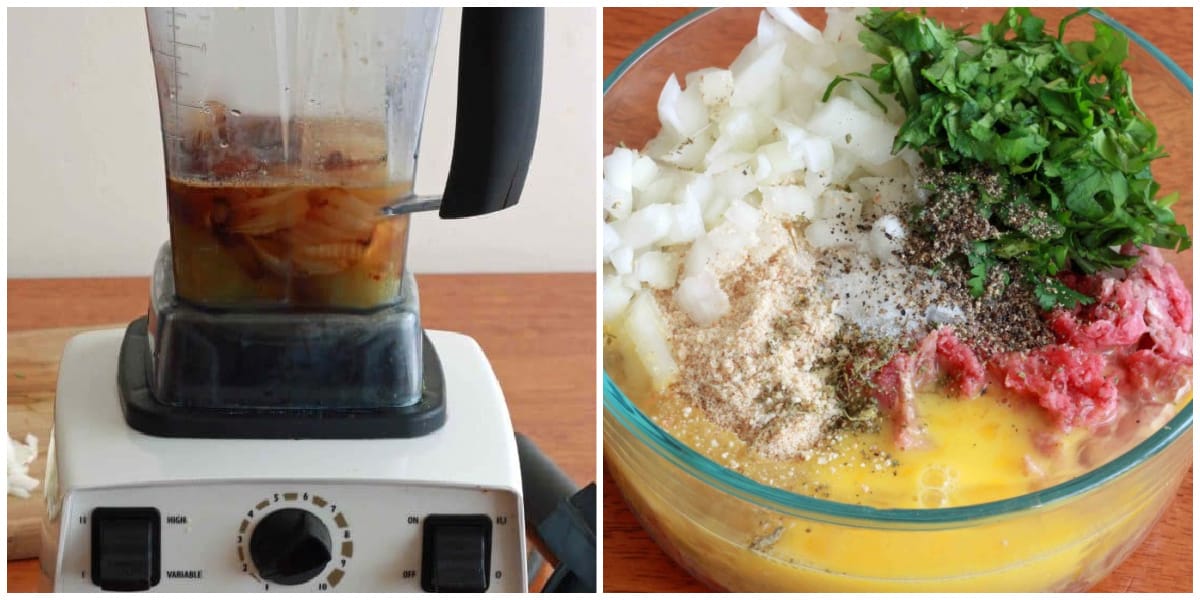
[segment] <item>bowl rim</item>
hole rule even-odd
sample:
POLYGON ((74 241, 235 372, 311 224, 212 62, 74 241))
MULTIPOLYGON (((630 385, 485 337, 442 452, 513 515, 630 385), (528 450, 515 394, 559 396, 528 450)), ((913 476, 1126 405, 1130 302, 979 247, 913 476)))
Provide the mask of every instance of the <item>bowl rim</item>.
MULTIPOLYGON (((625 395, 607 373, 603 370, 603 402, 605 411, 658 455, 701 482, 742 500, 777 512, 819 520, 867 522, 874 525, 885 524, 942 527, 984 520, 1000 519, 1019 512, 1061 502, 1096 489, 1145 463, 1183 436, 1192 427, 1193 409, 1191 400, 1169 421, 1153 434, 1115 459, 1089 472, 1045 489, 1014 497, 975 505, 930 509, 885 509, 826 500, 794 493, 760 483, 711 460, 669 434, 650 419, 625 395)), ((640 46, 603 80, 603 91, 605 95, 638 61, 673 34, 718 9, 703 8, 691 12, 655 34, 640 46)), ((1143 37, 1104 12, 1091 7, 1087 14, 1119 31, 1144 50, 1192 93, 1192 78, 1169 57, 1143 37)))

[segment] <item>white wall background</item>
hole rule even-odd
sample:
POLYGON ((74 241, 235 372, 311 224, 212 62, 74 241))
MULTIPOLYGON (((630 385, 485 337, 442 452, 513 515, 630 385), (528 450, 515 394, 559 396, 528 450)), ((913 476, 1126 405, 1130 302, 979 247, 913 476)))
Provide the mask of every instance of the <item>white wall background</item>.
MULTIPOLYGON (((156 92, 144 17, 141 9, 9 9, 8 16, 8 271, 9 277, 55 277, 149 275, 154 255, 168 234, 156 92)), ((596 53, 596 13, 594 9, 547 9, 544 78, 539 134, 525 190, 518 206, 486 217, 442 222, 433 213, 416 216, 410 239, 409 267, 416 272, 545 272, 594 270, 596 240, 596 99, 599 93, 596 53)), ((425 121, 416 192, 438 195, 444 185, 453 143, 459 10, 445 11, 425 121)))

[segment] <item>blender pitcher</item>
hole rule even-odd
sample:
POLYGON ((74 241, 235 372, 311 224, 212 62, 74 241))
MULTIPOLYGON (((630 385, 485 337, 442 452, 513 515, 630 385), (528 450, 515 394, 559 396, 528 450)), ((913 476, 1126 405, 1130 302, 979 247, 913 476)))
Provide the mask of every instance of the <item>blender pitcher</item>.
MULTIPOLYGON (((418 198, 411 193, 422 118, 441 10, 372 8, 252 9, 152 8, 146 10, 158 86, 166 169, 175 289, 180 300, 208 308, 371 309, 398 302, 410 211, 439 206, 436 198, 418 198)), ((528 46, 542 32, 530 30, 523 11, 466 9, 463 14, 455 153, 445 196, 439 200, 443 218, 481 214, 516 203, 535 136, 539 90, 530 85, 528 46)))
POLYGON ((155 265, 148 318, 132 324, 122 348, 120 381, 126 420, 132 427, 157 435, 199 437, 379 437, 423 435, 445 422, 440 362, 420 325, 416 283, 404 266, 410 213, 438 209, 443 219, 482 215, 517 203, 535 142, 541 87, 543 18, 542 9, 463 9, 460 47, 456 130, 449 176, 442 196, 416 196, 412 184, 440 14, 440 9, 306 8, 245 9, 147 8, 146 14, 158 88, 171 238, 155 265))

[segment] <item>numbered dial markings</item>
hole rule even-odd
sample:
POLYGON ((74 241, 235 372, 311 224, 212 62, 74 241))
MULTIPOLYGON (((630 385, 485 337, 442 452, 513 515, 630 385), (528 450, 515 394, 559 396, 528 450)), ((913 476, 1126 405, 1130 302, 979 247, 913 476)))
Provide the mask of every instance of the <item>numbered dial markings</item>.
POLYGON ((242 571, 259 583, 264 591, 270 591, 273 587, 288 590, 296 590, 300 586, 282 586, 263 579, 256 567, 250 551, 250 541, 255 527, 269 514, 277 510, 288 508, 308 511, 321 520, 329 531, 331 560, 323 573, 303 584, 318 591, 333 590, 345 578, 348 567, 354 553, 354 548, 349 519, 336 503, 319 495, 303 492, 274 492, 270 497, 264 498, 244 513, 236 535, 236 552, 242 571))

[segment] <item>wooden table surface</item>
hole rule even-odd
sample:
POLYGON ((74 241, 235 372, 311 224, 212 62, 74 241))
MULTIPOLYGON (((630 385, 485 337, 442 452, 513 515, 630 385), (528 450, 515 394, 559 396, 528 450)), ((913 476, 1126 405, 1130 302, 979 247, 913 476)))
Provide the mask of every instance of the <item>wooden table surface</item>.
MULTIPOLYGON (((526 274, 518 275, 418 275, 423 323, 426 328, 454 330, 474 337, 486 352, 503 388, 516 431, 526 434, 581 486, 597 479, 595 278, 593 274, 526 274)), ((8 332, 61 327, 108 324, 132 320, 145 312, 149 288, 147 278, 109 279, 8 280, 8 332)), ((8 567, 8 592, 35 591, 39 579, 37 559, 9 562, 8 567)))
MULTIPOLYGON (((606 470, 604 478, 604 564, 604 591, 672 592, 707 591, 705 587, 668 559, 639 526, 606 470)), ((1093 591, 1192 591, 1192 472, 1189 468, 1176 499, 1136 552, 1096 587, 1093 591)), ((610 8, 603 11, 604 75, 608 75, 639 46, 654 34, 692 11, 688 8, 610 8)), ((1117 19, 1143 35, 1173 59, 1188 73, 1192 73, 1192 9, 1115 9, 1104 9, 1117 19)), ((1191 208, 1181 217, 1191 229, 1191 208)))

